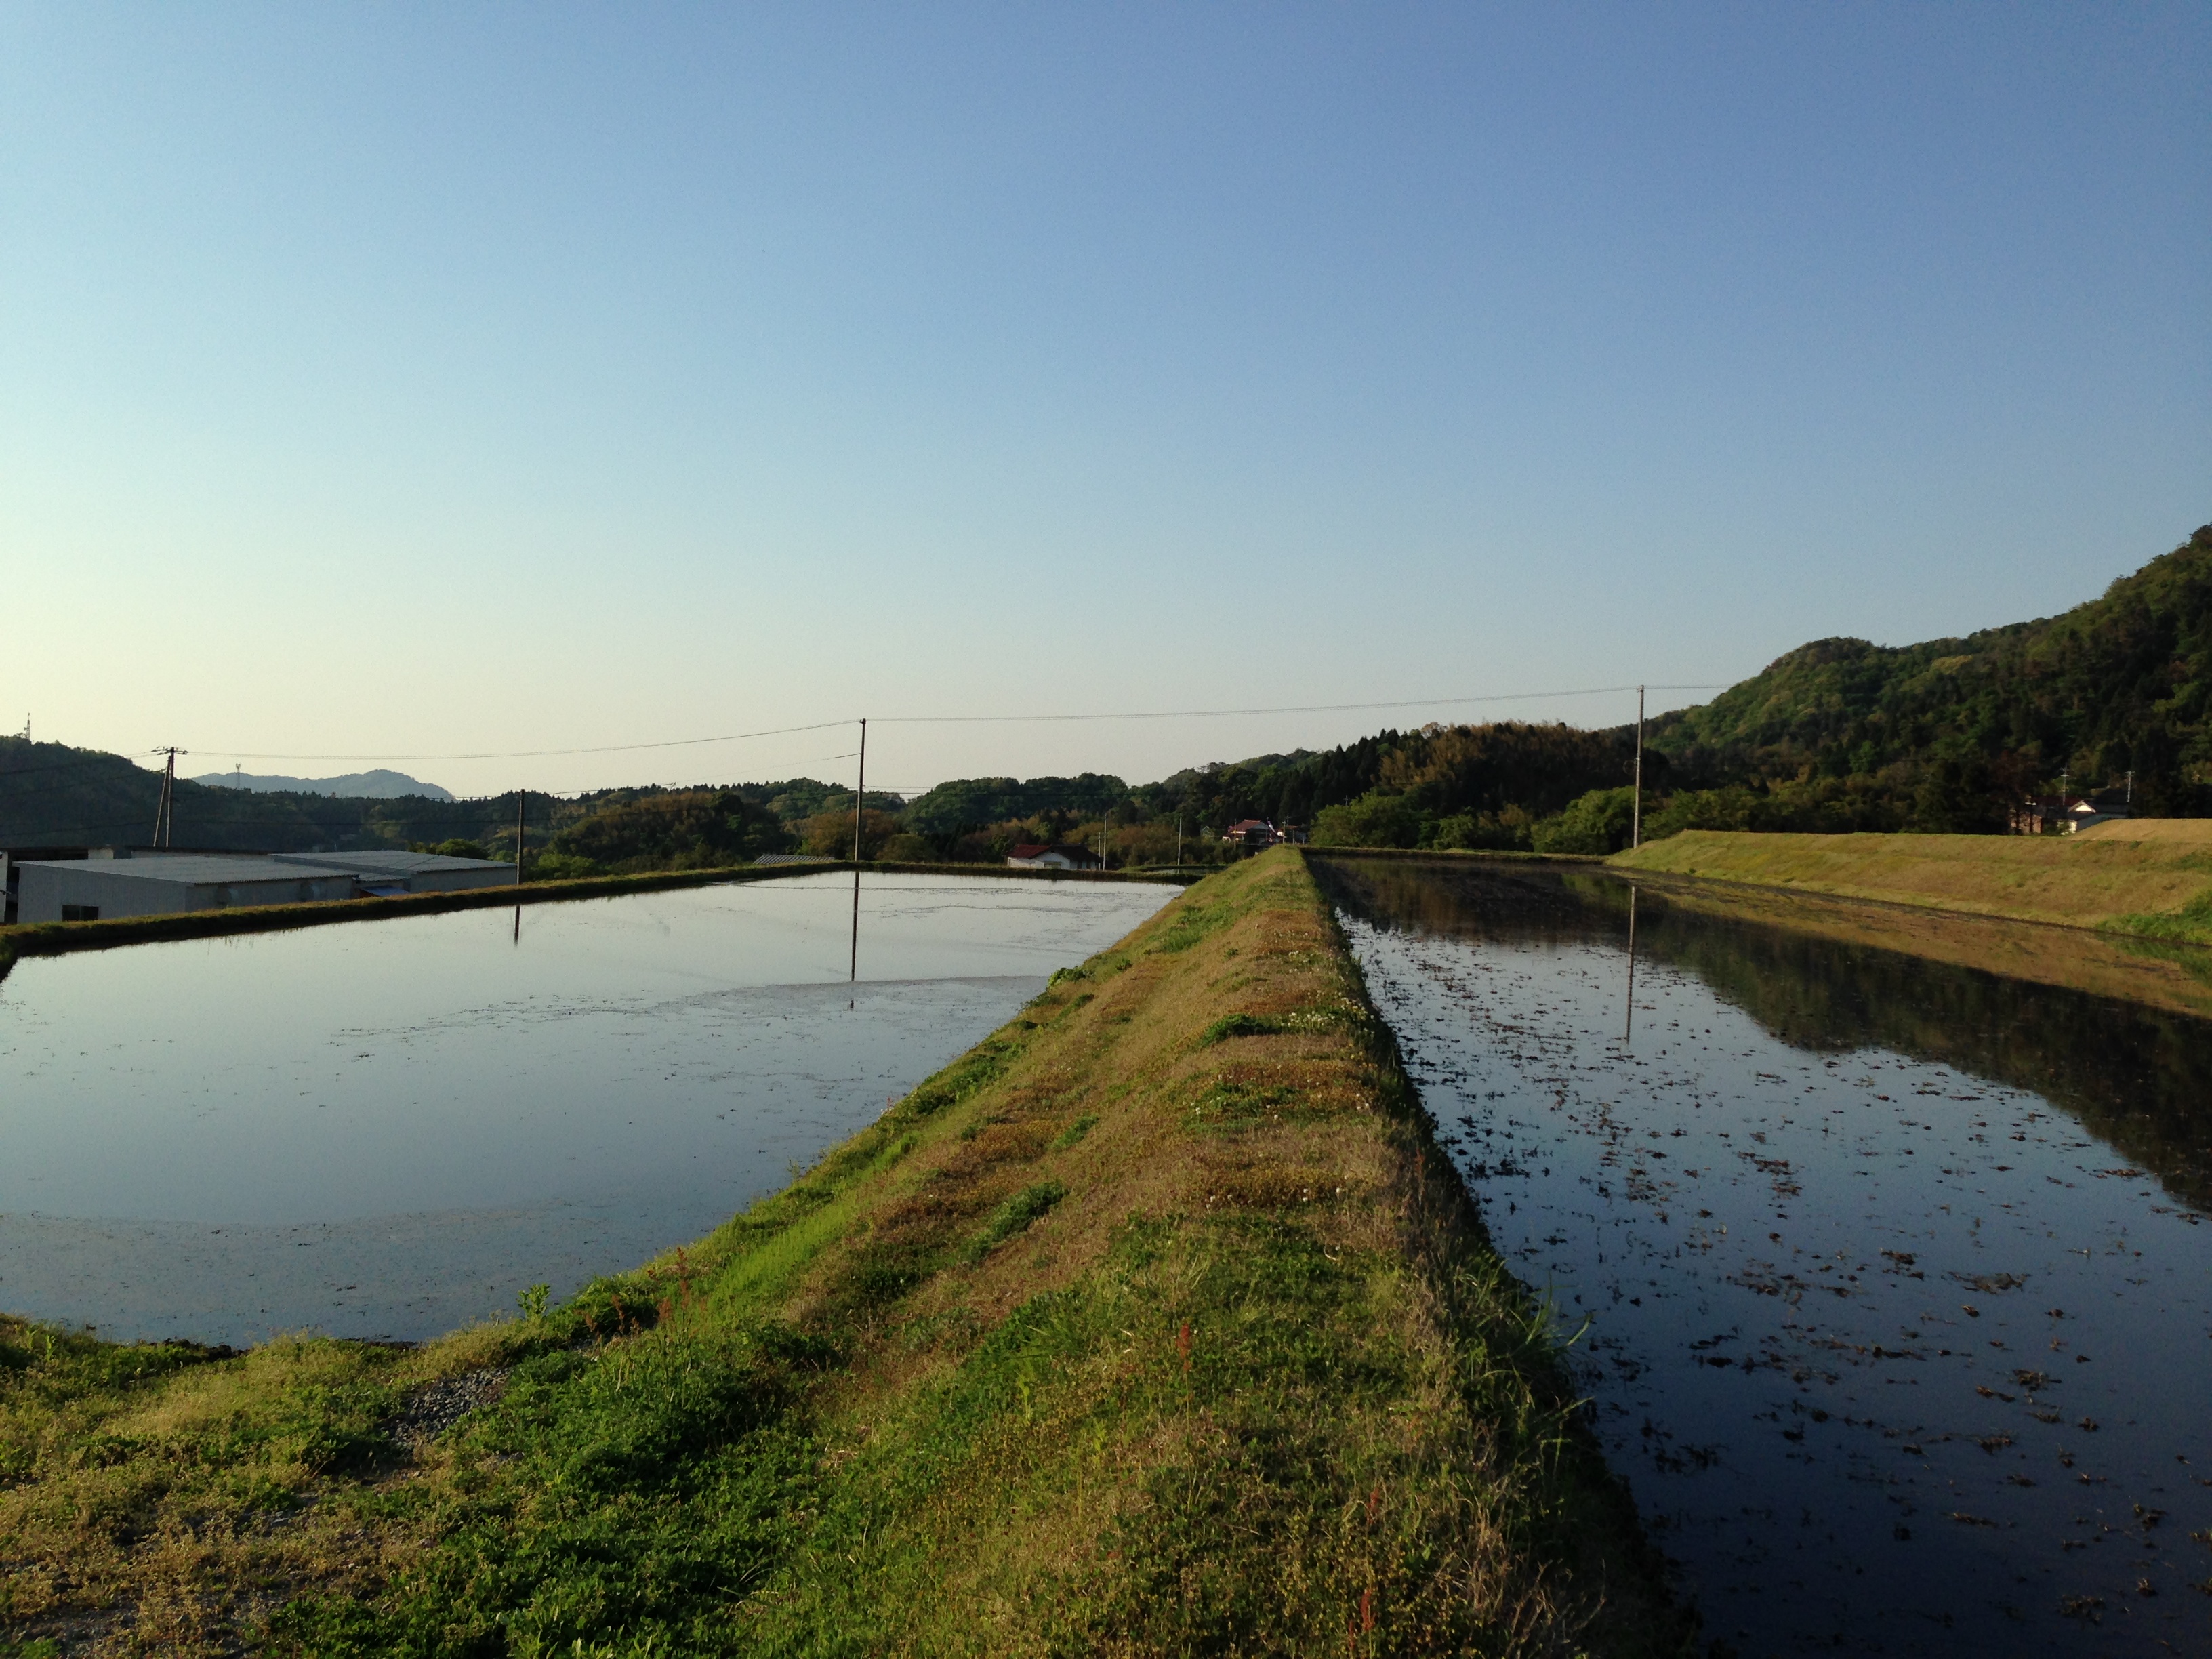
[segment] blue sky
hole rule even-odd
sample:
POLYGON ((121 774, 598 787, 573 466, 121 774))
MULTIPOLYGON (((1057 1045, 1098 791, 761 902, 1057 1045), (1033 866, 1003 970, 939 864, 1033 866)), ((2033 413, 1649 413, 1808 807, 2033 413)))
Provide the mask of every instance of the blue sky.
MULTIPOLYGON (((464 791, 838 773, 852 744, 836 732, 696 750, 474 762, 416 757, 621 744, 842 719, 1310 704, 1737 679, 1804 639, 1847 634, 1895 644, 2061 611, 2212 519, 2212 141, 2197 112, 2212 60, 2212 13, 2201 7, 104 7, 0 5, 0 726, 127 752, 184 744, 189 769, 334 773, 383 760, 464 791)), ((1633 712, 1618 697, 1234 720, 878 728, 871 777, 913 788, 955 775, 1109 769, 1144 780, 1198 760, 1340 741, 1383 723, 1512 713, 1610 724, 1633 712)))

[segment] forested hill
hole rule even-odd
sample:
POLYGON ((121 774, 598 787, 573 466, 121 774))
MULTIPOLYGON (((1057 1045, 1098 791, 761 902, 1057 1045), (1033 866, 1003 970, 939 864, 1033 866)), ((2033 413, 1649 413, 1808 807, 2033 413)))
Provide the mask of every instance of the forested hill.
MULTIPOLYGON (((498 825, 512 826, 517 807, 514 794, 486 801, 459 802, 418 796, 388 799, 334 796, 308 792, 265 793, 178 780, 172 841, 177 848, 269 852, 399 845, 459 837, 477 839, 498 825)), ((151 842, 161 784, 161 774, 117 754, 0 737, 0 850, 111 844, 144 847, 151 842)))
MULTIPOLYGON (((331 796, 318 791, 251 791, 179 778, 176 785, 171 844, 180 849, 276 852, 469 843, 471 849, 512 859, 518 800, 516 791, 483 798, 331 796)), ((152 845, 161 774, 118 754, 0 736, 0 850, 152 845)), ((684 851, 714 854, 720 863, 781 847, 791 838, 783 827, 836 807, 850 811, 850 790, 804 778, 696 790, 611 789, 562 800, 533 791, 526 800, 529 846, 538 849, 586 819, 622 810, 632 831, 649 824, 645 841, 658 856, 674 857, 662 844, 680 828, 684 851), (695 797, 717 796, 708 824, 695 797)), ((904 802, 871 790, 871 807, 896 811, 904 802)))
POLYGON ((2065 774, 2078 790, 2118 785, 2132 770, 2138 810, 2154 815, 2202 815, 2212 811, 2212 526, 2204 526, 2181 547, 2112 584, 2102 596, 2057 617, 1899 648, 1838 638, 1803 645, 1704 706, 1660 717, 1650 741, 1671 757, 1679 781, 1715 785, 1754 779, 1868 777, 1899 766, 1950 763, 1982 774, 1990 789, 2022 793, 2055 786, 2065 774))

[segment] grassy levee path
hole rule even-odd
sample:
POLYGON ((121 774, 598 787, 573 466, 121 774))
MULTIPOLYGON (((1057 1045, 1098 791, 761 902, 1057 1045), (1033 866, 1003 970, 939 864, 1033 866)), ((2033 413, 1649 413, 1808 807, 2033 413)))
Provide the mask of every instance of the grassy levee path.
POLYGON ((1299 854, 1281 848, 1209 878, 1079 969, 795 1181, 694 1245, 545 1308, 406 1351, 301 1336, 234 1356, 0 1322, 0 1650, 349 1655, 1676 1653, 1687 1644, 1626 1505, 1581 1428, 1549 1327, 1486 1243, 1299 854))
POLYGON ((1612 867, 2085 928, 2171 942, 2212 944, 2212 819, 2112 820, 2074 836, 2044 837, 1902 834, 1822 835, 1730 831, 1686 831, 1608 859, 1612 867))

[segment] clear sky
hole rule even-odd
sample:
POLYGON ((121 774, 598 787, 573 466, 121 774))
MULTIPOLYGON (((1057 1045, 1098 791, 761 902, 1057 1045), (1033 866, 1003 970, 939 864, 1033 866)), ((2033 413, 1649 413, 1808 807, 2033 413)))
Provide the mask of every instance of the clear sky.
MULTIPOLYGON (((836 720, 1329 703, 1736 679, 1807 639, 1848 634, 1898 644, 2063 610, 2212 519, 2212 8, 2181 5, 179 6, 4 3, 0 35, 0 727, 128 753, 182 744, 186 769, 326 774, 387 763, 465 792, 843 773, 848 732, 676 750, 495 761, 420 757, 654 741, 836 720)), ((1613 724, 1634 710, 1618 696, 1232 720, 872 728, 871 781, 1103 769, 1144 781, 1194 762, 1342 740, 1385 723, 1514 713, 1613 724)))

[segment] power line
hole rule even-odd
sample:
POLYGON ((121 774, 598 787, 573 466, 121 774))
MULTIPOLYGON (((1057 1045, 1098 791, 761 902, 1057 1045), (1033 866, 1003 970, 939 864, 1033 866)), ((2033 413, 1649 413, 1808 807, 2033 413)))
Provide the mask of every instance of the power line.
MULTIPOLYGON (((1447 708, 1492 703, 1626 694, 1639 689, 1632 684, 1540 691, 1337 703, 1223 708, 976 715, 873 716, 878 724, 1047 723, 1227 718, 1419 708, 1447 708)), ((410 755, 386 751, 316 754, 279 751, 240 751, 203 747, 202 755, 241 759, 411 763, 517 759, 627 752, 735 742, 829 729, 855 723, 848 719, 732 734, 635 743, 530 750, 410 755)), ((1651 685, 1652 691, 1725 690, 1726 684, 1651 685)))
MULTIPOLYGON (((953 724, 1214 718, 1316 713, 1352 712, 1406 708, 1437 708, 1516 701, 1529 701, 1628 693, 1640 689, 1632 684, 1560 690, 1316 705, 1298 705, 1251 708, 1082 714, 906 716, 876 717, 879 724, 953 724)), ((1694 685, 1650 685, 1652 690, 1703 690, 1728 689, 1723 684, 1694 685)))

